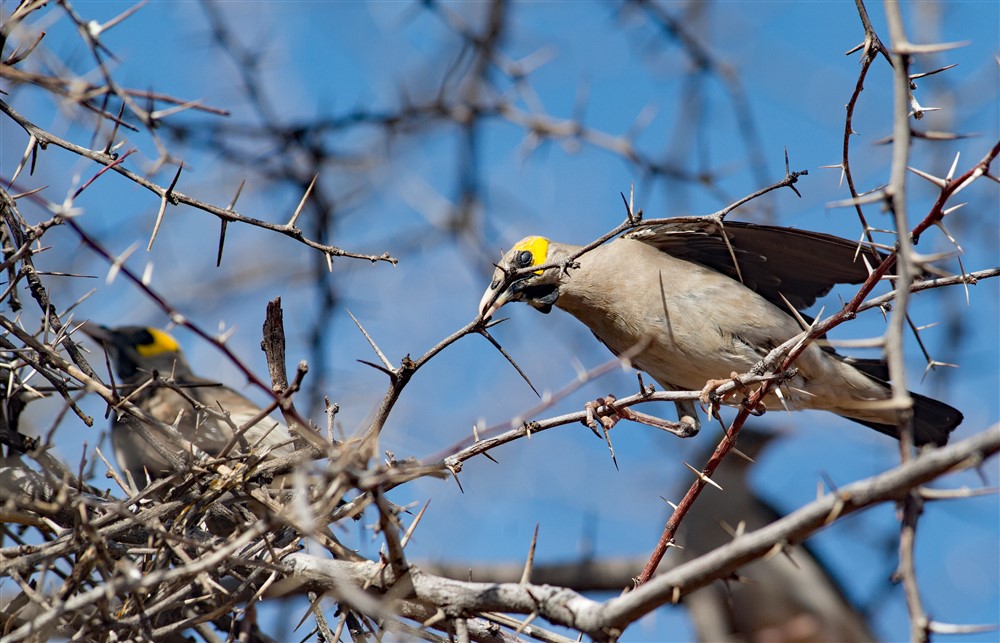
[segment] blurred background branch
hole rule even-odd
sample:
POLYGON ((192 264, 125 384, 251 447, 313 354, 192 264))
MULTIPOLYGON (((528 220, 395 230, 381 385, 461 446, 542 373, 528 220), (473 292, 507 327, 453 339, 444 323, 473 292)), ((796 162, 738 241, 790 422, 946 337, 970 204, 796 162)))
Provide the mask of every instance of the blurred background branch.
MULTIPOLYGON (((607 2, 576 6, 513 3, 313 3, 308 11, 287 3, 44 3, 25 0, 0 7, 0 241, 3 251, 0 322, 2 543, 0 550, 0 635, 7 639, 255 640, 340 639, 574 640, 580 634, 621 640, 892 640, 961 632, 964 641, 996 638, 998 509, 995 488, 1000 361, 996 175, 1000 97, 994 52, 1000 8, 988 3, 863 4, 607 2), (902 462, 895 443, 810 412, 751 418, 746 429, 771 428, 779 440, 742 435, 736 448, 759 462, 730 453, 713 476, 725 491, 705 489, 650 584, 619 598, 639 572, 676 501, 722 436, 714 424, 687 441, 625 421, 612 433, 619 472, 581 421, 585 403, 609 393, 660 416, 671 393, 636 393, 636 378, 572 321, 519 309, 489 333, 541 393, 540 401, 491 343, 477 339, 476 303, 503 249, 530 232, 587 244, 615 227, 628 185, 648 219, 712 213, 773 182, 783 152, 808 173, 795 187, 742 203, 729 217, 827 232, 893 249, 916 279, 908 302, 880 283, 852 317, 824 340, 870 357, 888 357, 910 388, 947 400, 967 416, 948 448, 902 462), (197 383, 155 367, 138 387, 122 380, 105 348, 76 331, 85 322, 166 329, 184 349, 197 383), (124 423, 166 451, 172 470, 141 481, 114 462, 110 423, 124 423), (164 387, 189 403, 165 414, 143 396, 164 387), (223 386, 247 400, 249 416, 202 395, 223 386), (247 440, 271 408, 272 422, 286 442, 247 440), (209 424, 230 438, 224 450, 203 443, 209 424), (894 81, 907 109, 893 112, 894 81), (866 492, 873 508, 850 515, 866 492)), ((813 314, 824 319, 858 291, 836 290, 813 314)))

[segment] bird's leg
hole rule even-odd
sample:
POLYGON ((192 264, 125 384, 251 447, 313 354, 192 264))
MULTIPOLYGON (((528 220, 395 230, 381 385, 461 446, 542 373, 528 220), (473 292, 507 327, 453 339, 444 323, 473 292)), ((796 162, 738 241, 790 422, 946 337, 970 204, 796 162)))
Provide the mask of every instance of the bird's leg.
POLYGON ((640 412, 625 408, 617 410, 620 417, 666 431, 682 438, 694 437, 700 429, 700 423, 697 419, 696 414, 680 415, 680 422, 673 422, 640 412))
POLYGON ((677 402, 679 422, 672 422, 625 407, 614 407, 615 397, 610 395, 605 398, 600 398, 585 405, 587 413, 586 424, 600 439, 605 439, 606 435, 601 434, 594 419, 595 415, 600 419, 605 434, 622 419, 629 420, 666 431, 683 438, 692 437, 699 431, 700 427, 695 408, 688 402, 677 402))

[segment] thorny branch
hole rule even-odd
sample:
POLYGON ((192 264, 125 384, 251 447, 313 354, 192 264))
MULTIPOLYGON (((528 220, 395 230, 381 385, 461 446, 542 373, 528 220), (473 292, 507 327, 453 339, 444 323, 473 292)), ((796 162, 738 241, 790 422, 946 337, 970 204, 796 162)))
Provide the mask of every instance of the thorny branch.
MULTIPOLYGON (((742 535, 712 554, 676 568, 624 596, 597 603, 565 589, 516 584, 463 583, 429 575, 414 568, 409 569, 408 595, 438 605, 446 593, 449 603, 459 609, 472 612, 501 609, 518 613, 537 612, 551 622, 574 628, 598 640, 615 640, 628 624, 659 606, 672 602, 716 579, 724 577, 742 565, 779 547, 800 542, 835 519, 877 503, 898 500, 911 490, 945 472, 954 472, 977 464, 1000 450, 1000 426, 995 426, 971 438, 929 453, 873 478, 857 482, 830 493, 763 529, 742 535)), ((337 587, 343 580, 370 578, 373 563, 343 564, 295 553, 285 560, 291 567, 290 578, 295 581, 284 586, 283 591, 337 587)), ((400 580, 389 575, 380 586, 384 591, 400 580)))
POLYGON ((187 205, 214 215, 221 221, 228 223, 241 223, 257 227, 289 237, 319 251, 330 258, 341 257, 363 259, 373 262, 384 261, 394 264, 398 262, 387 253, 380 255, 363 254, 346 251, 337 247, 320 243, 305 236, 299 228, 286 224, 277 224, 240 214, 231 208, 224 208, 201 201, 178 191, 158 185, 141 175, 122 166, 117 156, 106 152, 87 149, 53 135, 35 125, 18 113, 4 101, 0 99, 0 110, 21 126, 29 136, 29 145, 26 153, 35 156, 37 145, 45 149, 49 143, 83 157, 88 158, 110 169, 147 189, 172 205, 187 205))
MULTIPOLYGON (((909 457, 892 471, 842 487, 763 529, 739 535, 726 547, 653 577, 629 594, 599 604, 563 586, 455 581, 431 574, 406 548, 427 507, 411 520, 385 494, 416 479, 458 473, 466 461, 537 432, 583 421, 586 410, 540 418, 584 383, 620 366, 612 359, 513 419, 482 430, 421 463, 408 458, 378 461, 379 439, 412 376, 467 334, 489 334, 479 315, 417 357, 392 362, 358 321, 390 385, 355 439, 333 440, 337 405, 331 403, 326 437, 316 430, 300 389, 319 398, 327 394, 324 342, 343 293, 329 276, 335 256, 394 263, 441 239, 471 250, 483 270, 499 224, 484 216, 483 187, 490 179, 482 160, 486 126, 497 123, 523 131, 525 156, 547 142, 611 152, 644 177, 698 184, 717 199, 724 192, 717 168, 660 158, 637 141, 645 122, 617 135, 584 121, 582 100, 571 118, 547 113, 537 95, 532 72, 545 64, 545 50, 515 61, 506 53, 517 28, 517 12, 501 1, 489 3, 480 21, 470 21, 453 4, 422 5, 462 48, 430 96, 405 92, 397 108, 358 108, 301 122, 287 117, 264 77, 260 49, 242 44, 218 5, 203 3, 213 42, 233 63, 255 121, 220 120, 231 111, 118 82, 119 62, 101 37, 143 8, 142 2, 103 24, 89 20, 66 0, 56 3, 22 2, 4 18, 1 76, 7 82, 0 112, 28 141, 2 192, 2 301, 16 316, 0 315, 0 339, 2 524, 0 632, 4 640, 109 638, 179 641, 191 636, 269 640, 253 606, 258 600, 289 594, 310 594, 303 621, 327 639, 377 640, 388 632, 435 641, 567 640, 534 621, 538 617, 602 640, 617 639, 636 619, 754 561, 805 539, 840 517, 879 502, 903 502, 899 565, 911 611, 912 637, 967 628, 930 621, 921 605, 912 549, 922 502, 935 496, 921 485, 949 473, 977 466, 1000 449, 1000 427, 994 426, 946 448, 909 457), (116 256, 82 201, 112 183, 112 172, 153 193, 159 206, 152 236, 137 243, 151 251, 158 230, 175 225, 167 209, 183 203, 220 220, 219 262, 228 223, 241 223, 313 248, 308 273, 316 300, 294 309, 294 316, 311 319, 312 359, 301 361, 289 383, 280 304, 269 305, 262 342, 271 380, 268 384, 228 342, 228 332, 210 333, 175 295, 153 283, 125 253, 116 256), (70 276, 65 232, 108 270, 107 288, 133 285, 141 300, 209 345, 267 400, 258 418, 277 410, 303 441, 291 455, 273 459, 229 447, 211 455, 178 433, 176 418, 158 417, 135 402, 135 391, 119 384, 76 343, 78 299, 62 286, 70 276), (402 140, 422 142, 442 126, 460 133, 454 171, 457 197, 443 218, 427 216, 431 235, 389 230, 394 255, 356 253, 328 243, 335 222, 374 191, 367 177, 380 161, 373 151, 402 140), (116 472, 100 450, 71 467, 54 456, 57 434, 93 425, 84 396, 95 398, 152 445, 177 473, 146 485, 116 472), (176 190, 199 173, 175 152, 203 147, 251 176, 249 183, 293 191, 299 204, 281 224, 237 212, 235 196, 225 209, 176 190), (47 49, 53 37, 27 29, 29 18, 46 9, 70 20, 94 72, 77 77, 47 49), (91 178, 54 199, 38 187, 10 194, 54 161, 49 145, 101 166, 91 178), (27 87, 50 95, 74 126, 58 137, 18 100, 27 87), (124 140, 123 132, 147 136, 156 150, 154 171, 173 164, 172 182, 161 185, 135 167, 141 144, 124 140), (384 551, 373 556, 342 542, 346 517, 363 517, 384 551), (23 408, 45 396, 61 405, 38 438, 24 433, 23 408), (366 139, 362 153, 342 153, 333 135, 353 136, 364 127, 378 132, 379 144, 366 139), (344 166, 367 176, 361 187, 340 187, 344 166), (36 267, 34 259, 59 253, 53 272, 36 267), (21 210, 28 207, 49 217, 33 225, 21 210), (115 492, 98 489, 101 473, 114 482, 115 492), (323 595, 336 602, 338 613, 326 612, 323 595), (178 119, 183 113, 200 114, 206 121, 178 119), (29 296, 41 314, 23 309, 29 296), (90 144, 75 143, 90 130, 90 144)), ((906 112, 922 116, 907 61, 935 48, 911 45, 892 27, 892 51, 882 44, 859 0, 864 35, 862 68, 848 105, 841 166, 867 241, 873 245, 865 204, 891 204, 901 230, 912 230, 841 311, 771 352, 768 373, 741 375, 741 385, 757 385, 727 430, 733 438, 757 403, 784 375, 807 344, 866 309, 895 307, 887 350, 890 360, 901 360, 902 324, 908 293, 997 277, 1000 267, 935 278, 917 278, 932 260, 913 251, 924 232, 954 212, 952 197, 989 173, 1000 143, 956 177, 930 178, 941 192, 916 226, 905 223, 905 159, 911 131, 906 112), (898 91, 893 145, 897 158, 888 187, 865 195, 855 185, 849 142, 864 80, 879 54, 892 62, 898 91), (893 291, 873 297, 873 288, 896 267, 893 291)), ((679 45, 694 75, 719 78, 726 90, 755 172, 762 173, 764 156, 745 87, 735 67, 707 46, 696 28, 653 2, 626 4, 648 20, 653 33, 679 45)), ((733 443, 726 437, 668 523, 663 546, 733 443)), ((230 423, 238 436, 253 422, 236 427, 226 411, 202 405, 167 373, 157 373, 151 384, 173 390, 202 415, 230 423)), ((652 402, 699 399, 701 392, 664 392, 644 388, 614 401, 616 409, 652 402)), ((585 252, 631 229, 672 219, 645 219, 629 205, 625 222, 581 250, 585 252)), ((805 172, 789 172, 783 180, 708 215, 716 220, 770 190, 793 186, 805 172)), ((586 569, 619 583, 623 571, 595 563, 586 569)), ((216 286, 200 271, 195 279, 210 294, 216 286)), ((737 389, 735 381, 716 389, 720 395, 737 389)), ((698 131, 712 127, 699 114, 698 131)))

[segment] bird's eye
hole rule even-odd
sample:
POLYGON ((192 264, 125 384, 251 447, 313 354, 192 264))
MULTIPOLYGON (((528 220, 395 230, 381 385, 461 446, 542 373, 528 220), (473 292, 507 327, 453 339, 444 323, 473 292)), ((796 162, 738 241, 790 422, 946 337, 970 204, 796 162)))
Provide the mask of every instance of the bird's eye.
POLYGON ((531 252, 527 250, 523 250, 516 255, 515 262, 518 267, 527 267, 533 264, 533 256, 531 252))

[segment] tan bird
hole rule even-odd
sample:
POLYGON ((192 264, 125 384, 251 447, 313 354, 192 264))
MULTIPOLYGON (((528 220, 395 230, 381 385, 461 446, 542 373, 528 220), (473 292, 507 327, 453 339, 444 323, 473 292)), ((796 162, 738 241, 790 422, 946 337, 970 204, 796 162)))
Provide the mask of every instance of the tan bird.
MULTIPOLYGON (((176 339, 160 329, 135 326, 109 328, 88 322, 80 329, 104 346, 116 370, 121 395, 163 423, 175 426, 183 437, 210 455, 218 455, 233 439, 234 431, 228 423, 197 407, 229 412, 232 425, 241 427, 260 414, 261 409, 245 397, 228 387, 194 375, 176 339), (172 377, 184 394, 151 380, 154 372, 165 378, 172 377)), ((167 461, 140 435, 125 422, 115 417, 112 422, 111 441, 119 467, 130 474, 140 489, 149 481, 174 473, 167 461)), ((285 424, 265 416, 245 432, 233 452, 244 453, 254 452, 273 457, 288 455, 294 451, 293 439, 285 424)))
MULTIPOLYGON (((582 248, 532 235, 519 242, 503 257, 481 302, 479 310, 486 320, 508 301, 523 301, 546 314, 555 305, 582 321, 616 356, 643 347, 630 361, 668 390, 702 390, 708 381, 750 371, 773 349, 803 331, 789 308, 806 309, 838 283, 861 283, 870 275, 854 242, 824 234, 787 228, 696 218, 679 218, 669 223, 640 227, 577 258, 578 267, 539 269, 504 286, 507 271, 563 262, 582 248)), ((780 386, 781 400, 772 392, 764 401, 767 409, 814 409, 830 411, 897 438, 896 412, 879 403, 889 398, 888 371, 883 361, 848 359, 813 343, 796 360, 797 375, 780 386)), ((959 411, 939 401, 913 394, 915 442, 943 445, 963 417, 959 411)), ((693 403, 677 404, 681 420, 699 426, 693 403)), ((882 258, 868 250, 869 261, 876 266, 882 258)))

